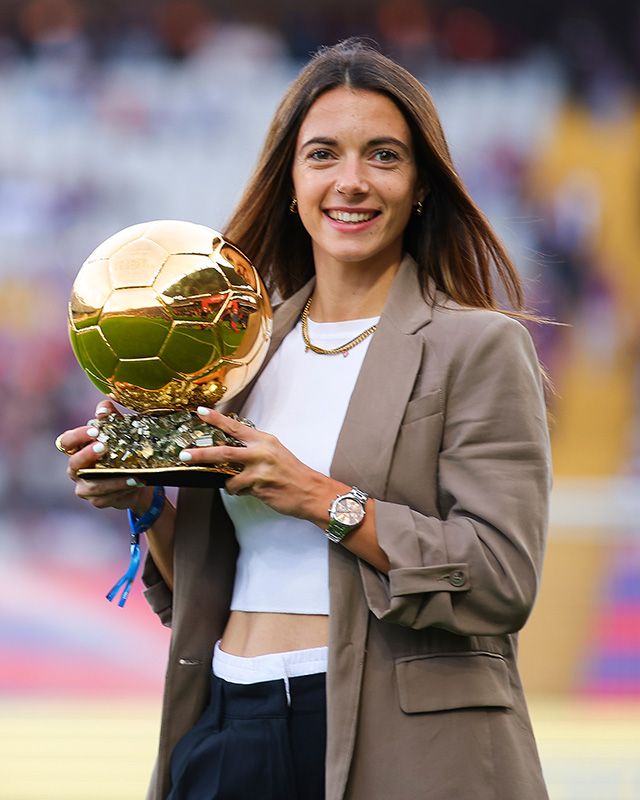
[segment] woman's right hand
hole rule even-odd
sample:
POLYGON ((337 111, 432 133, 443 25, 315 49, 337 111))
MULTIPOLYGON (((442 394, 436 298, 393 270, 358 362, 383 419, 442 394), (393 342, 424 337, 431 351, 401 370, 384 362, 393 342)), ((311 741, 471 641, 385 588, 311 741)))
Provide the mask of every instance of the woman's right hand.
MULTIPOLYGON (((57 439, 58 443, 69 455, 67 469, 68 476, 75 484, 75 495, 97 508, 111 507, 121 509, 131 508, 137 515, 141 515, 150 506, 153 488, 140 483, 133 478, 105 478, 90 480, 78 476, 79 470, 93 467, 105 453, 104 445, 96 440, 98 430, 89 426, 82 426, 65 432, 57 439)), ((95 413, 97 419, 118 412, 110 401, 104 400, 99 403, 95 413)))

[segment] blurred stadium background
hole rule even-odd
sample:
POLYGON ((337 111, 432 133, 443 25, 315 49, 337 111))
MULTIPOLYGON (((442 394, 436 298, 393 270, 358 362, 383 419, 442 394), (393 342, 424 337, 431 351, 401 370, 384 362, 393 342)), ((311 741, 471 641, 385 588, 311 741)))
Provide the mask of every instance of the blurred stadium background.
POLYGON ((313 48, 354 34, 370 36, 423 80, 437 101, 458 166, 472 192, 503 237, 525 277, 531 306, 569 326, 537 327, 532 331, 558 391, 550 400, 556 475, 548 556, 538 606, 522 637, 521 662, 552 800, 628 800, 640 798, 640 271, 640 3, 633 2, 394 0, 309 1, 141 0, 0 0, 0 558, 0 797, 4 800, 126 800, 143 797, 155 745, 167 634, 146 609, 137 585, 124 611, 110 606, 103 597, 127 561, 127 537, 122 514, 92 511, 75 501, 53 442, 56 433, 87 418, 97 398, 73 358, 66 336, 65 307, 73 277, 92 247, 120 228, 148 219, 179 218, 221 227, 250 172, 276 101, 313 48))

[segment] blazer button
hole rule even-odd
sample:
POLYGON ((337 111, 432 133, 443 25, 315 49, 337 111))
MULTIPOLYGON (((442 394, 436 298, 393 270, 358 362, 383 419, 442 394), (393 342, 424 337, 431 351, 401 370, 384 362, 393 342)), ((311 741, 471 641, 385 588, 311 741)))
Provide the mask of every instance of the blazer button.
POLYGON ((449 582, 452 586, 457 587, 464 585, 466 579, 464 573, 459 570, 455 570, 450 574, 449 578, 449 582))

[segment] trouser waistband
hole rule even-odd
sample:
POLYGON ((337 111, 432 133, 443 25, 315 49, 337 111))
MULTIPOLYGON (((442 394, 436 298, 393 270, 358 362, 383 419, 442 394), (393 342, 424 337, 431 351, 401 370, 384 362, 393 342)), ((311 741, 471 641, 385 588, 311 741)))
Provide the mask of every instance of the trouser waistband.
POLYGON ((327 667, 328 647, 322 647, 276 653, 271 653, 253 657, 243 657, 230 654, 222 650, 218 641, 214 647, 213 662, 213 671, 215 675, 228 682, 246 684, 295 677, 326 672, 327 667))

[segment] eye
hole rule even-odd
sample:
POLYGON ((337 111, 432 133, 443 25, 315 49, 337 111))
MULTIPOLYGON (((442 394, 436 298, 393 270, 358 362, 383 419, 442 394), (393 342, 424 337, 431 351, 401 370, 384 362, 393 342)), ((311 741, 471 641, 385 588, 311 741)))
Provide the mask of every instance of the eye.
POLYGON ((374 152, 373 159, 381 163, 393 163, 399 160, 399 156, 395 151, 388 149, 382 149, 374 152))
POLYGON ((332 155, 329 150, 323 149, 317 149, 310 152, 307 157, 311 160, 316 161, 326 161, 330 159, 332 155))

